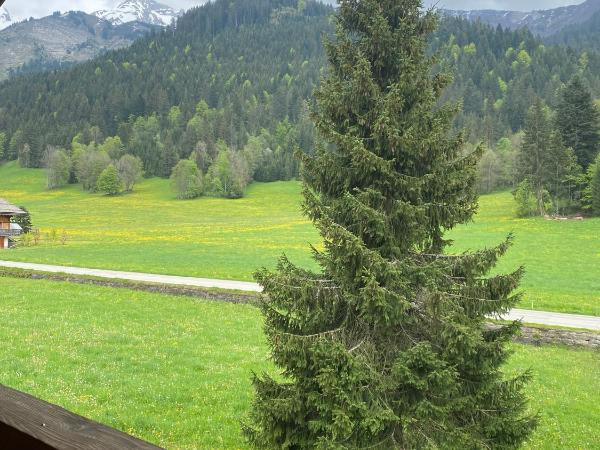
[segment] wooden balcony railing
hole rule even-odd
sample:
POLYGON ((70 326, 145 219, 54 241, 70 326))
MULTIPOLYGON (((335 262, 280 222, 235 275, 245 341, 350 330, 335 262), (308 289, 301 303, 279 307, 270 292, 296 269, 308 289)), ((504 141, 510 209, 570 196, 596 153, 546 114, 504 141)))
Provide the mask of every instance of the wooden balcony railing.
POLYGON ((155 450, 160 448, 119 431, 72 413, 62 408, 13 389, 0 385, 0 448, 4 450, 20 450, 24 449, 49 450, 155 450))

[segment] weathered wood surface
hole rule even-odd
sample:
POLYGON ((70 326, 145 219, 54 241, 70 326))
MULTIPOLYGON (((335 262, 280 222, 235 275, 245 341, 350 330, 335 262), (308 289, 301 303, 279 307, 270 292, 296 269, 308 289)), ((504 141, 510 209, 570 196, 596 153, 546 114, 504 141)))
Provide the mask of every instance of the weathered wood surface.
POLYGON ((5 450, 116 450, 155 450, 160 448, 119 431, 70 412, 62 408, 13 389, 0 385, 0 449, 5 450))

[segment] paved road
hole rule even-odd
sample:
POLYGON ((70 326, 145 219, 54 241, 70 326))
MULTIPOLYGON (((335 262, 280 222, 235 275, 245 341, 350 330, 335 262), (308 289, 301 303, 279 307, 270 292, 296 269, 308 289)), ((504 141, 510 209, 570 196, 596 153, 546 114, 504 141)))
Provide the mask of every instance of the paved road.
MULTIPOLYGON (((89 276, 164 284, 210 288, 217 288, 229 290, 236 290, 250 292, 260 292, 261 288, 257 283, 247 282, 199 278, 128 272, 39 264, 5 261, 0 261, 0 267, 5 267, 47 272, 89 276)), ((600 330, 600 317, 529 310, 515 309, 502 318, 509 320, 521 320, 526 323, 596 330, 600 330)))
POLYGON ((5 261, 0 261, 0 267, 7 267, 45 272, 77 275, 145 282, 164 284, 210 288, 218 288, 230 290, 235 290, 251 292, 260 292, 261 288, 255 283, 247 282, 174 276, 142 273, 83 268, 19 262, 5 261))

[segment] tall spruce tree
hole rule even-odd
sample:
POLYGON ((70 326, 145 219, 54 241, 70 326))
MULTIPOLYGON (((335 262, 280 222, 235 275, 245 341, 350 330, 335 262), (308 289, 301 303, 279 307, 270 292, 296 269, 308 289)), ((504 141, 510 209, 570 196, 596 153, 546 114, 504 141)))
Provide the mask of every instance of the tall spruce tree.
POLYGON ((556 121, 566 147, 572 147, 580 164, 585 170, 593 162, 600 149, 600 127, 599 114, 590 93, 579 76, 575 76, 563 90, 561 100, 558 107, 556 121))
POLYGON ((517 322, 490 330, 485 316, 507 312, 519 298, 513 294, 523 271, 489 277, 488 272, 509 247, 510 239, 495 248, 456 255, 443 253, 450 244, 443 232, 471 219, 477 207, 474 189, 478 153, 463 155, 463 139, 449 132, 457 107, 437 104, 441 91, 450 82, 445 75, 430 76, 433 62, 426 55, 426 37, 437 25, 434 14, 422 12, 420 0, 341 0, 338 11, 336 40, 327 44, 329 71, 318 92, 314 118, 320 134, 331 144, 311 157, 303 156, 305 210, 324 238, 324 250, 313 249, 322 270, 316 273, 299 268, 283 257, 276 272, 262 271, 256 275, 265 292, 262 304, 266 333, 275 364, 282 369, 282 377, 255 376, 256 399, 244 433, 257 448, 318 449, 349 448, 517 448, 529 434, 536 420, 528 415, 522 390, 527 375, 507 379, 499 369, 509 356, 506 346, 518 329, 517 322))
POLYGON ((544 193, 549 185, 554 183, 554 172, 553 155, 561 150, 561 143, 559 137, 553 133, 551 113, 549 109, 539 97, 529 109, 525 123, 523 139, 518 157, 519 181, 529 180, 536 194, 538 210, 541 215, 545 214, 544 203, 544 193))

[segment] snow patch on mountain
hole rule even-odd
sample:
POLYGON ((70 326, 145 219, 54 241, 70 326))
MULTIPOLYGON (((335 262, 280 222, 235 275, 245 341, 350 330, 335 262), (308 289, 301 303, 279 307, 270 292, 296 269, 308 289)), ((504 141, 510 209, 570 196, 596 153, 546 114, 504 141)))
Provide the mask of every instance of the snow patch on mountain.
POLYGON ((184 12, 178 11, 166 5, 159 3, 154 0, 125 0, 118 5, 115 9, 97 11, 93 13, 96 16, 109 21, 116 25, 137 21, 153 25, 164 26, 168 26, 178 17, 184 12))
POLYGON ((494 26, 499 25, 505 28, 512 29, 527 28, 535 34, 542 36, 549 36, 559 31, 563 28, 569 25, 574 25, 585 22, 595 13, 600 11, 600 0, 587 0, 580 4, 546 10, 538 10, 526 12, 514 11, 482 10, 473 10, 469 11, 461 10, 441 10, 442 14, 449 16, 462 18, 473 21, 480 21, 494 26))
POLYGON ((0 7, 0 30, 4 29, 11 25, 13 21, 8 10, 4 7, 0 7))

